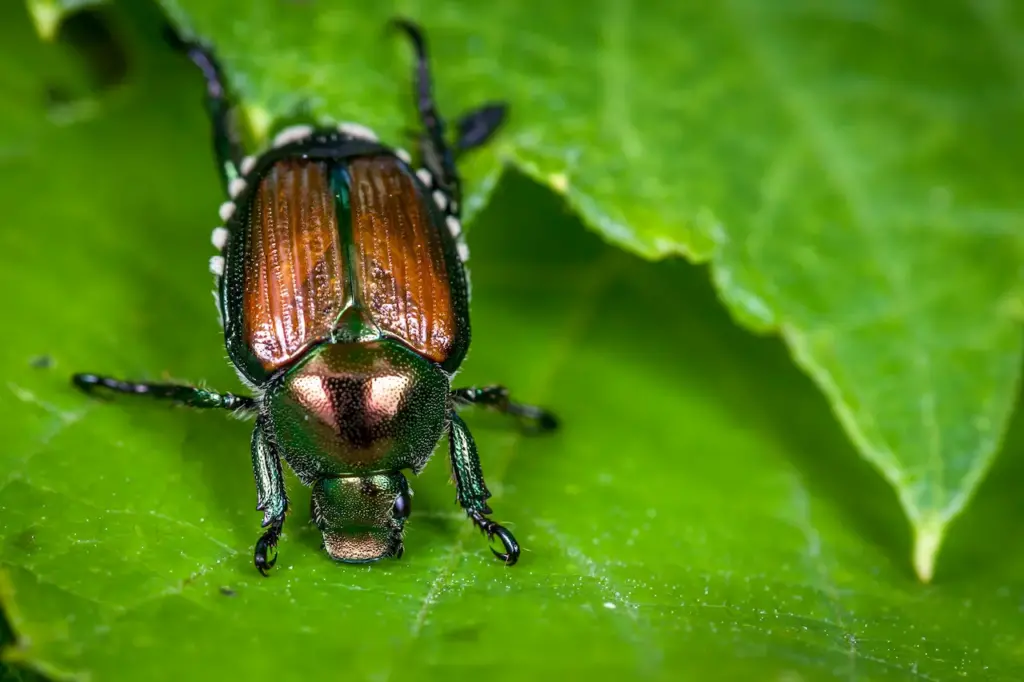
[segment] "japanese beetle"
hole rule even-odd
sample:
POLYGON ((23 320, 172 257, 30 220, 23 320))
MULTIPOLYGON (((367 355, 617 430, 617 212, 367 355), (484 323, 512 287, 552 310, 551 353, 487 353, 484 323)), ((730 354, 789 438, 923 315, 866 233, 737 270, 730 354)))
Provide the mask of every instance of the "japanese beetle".
POLYGON ((173 39, 204 74, 217 158, 228 200, 219 209, 224 224, 212 233, 218 253, 210 260, 229 358, 253 397, 217 392, 194 386, 129 382, 92 374, 75 374, 72 382, 87 392, 98 388, 168 400, 198 408, 219 408, 256 414, 251 446, 253 468, 265 532, 256 544, 254 562, 263 575, 276 561, 276 547, 289 506, 280 461, 282 457, 312 492, 311 515, 333 560, 358 564, 402 555, 404 524, 411 511, 411 492, 401 470, 422 471, 441 437, 446 433, 458 504, 489 538, 499 537, 505 552, 491 551, 508 565, 516 563, 521 549, 510 531, 489 519, 488 496, 474 440, 456 409, 475 403, 518 417, 538 431, 555 429, 556 419, 543 409, 512 402, 503 386, 452 389, 450 383, 470 344, 469 291, 464 262, 469 256, 460 229, 461 194, 454 157, 486 142, 502 122, 507 107, 488 103, 458 120, 455 147, 446 144, 444 123, 435 106, 424 37, 416 25, 399 19, 393 23, 411 39, 415 50, 415 95, 423 131, 418 137, 420 167, 414 170, 407 152, 386 146, 365 126, 350 124, 328 127, 292 126, 277 134, 270 149, 258 156, 246 156, 232 126, 233 114, 221 70, 211 51, 199 43, 173 39))

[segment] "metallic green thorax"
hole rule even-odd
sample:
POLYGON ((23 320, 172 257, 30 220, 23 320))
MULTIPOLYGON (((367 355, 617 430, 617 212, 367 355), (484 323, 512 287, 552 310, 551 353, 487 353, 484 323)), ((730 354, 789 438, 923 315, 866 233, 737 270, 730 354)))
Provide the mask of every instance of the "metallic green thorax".
POLYGON ((417 471, 422 469, 443 432, 449 385, 447 376, 435 365, 393 340, 320 346, 269 388, 263 399, 264 410, 274 439, 299 477, 308 483, 319 478, 391 472, 407 468, 417 471))

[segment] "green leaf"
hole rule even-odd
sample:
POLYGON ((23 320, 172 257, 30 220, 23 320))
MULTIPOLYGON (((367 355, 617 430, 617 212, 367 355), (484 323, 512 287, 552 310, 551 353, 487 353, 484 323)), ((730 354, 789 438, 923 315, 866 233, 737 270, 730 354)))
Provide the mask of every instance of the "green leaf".
MULTIPOLYGON (((437 64, 439 98, 450 115, 497 96, 511 101, 514 121, 500 143, 468 168, 478 190, 491 189, 506 162, 555 189, 607 240, 651 259, 680 253, 711 262, 714 283, 735 317, 756 330, 780 332, 799 364, 822 389, 860 452, 893 485, 915 531, 914 566, 927 581, 948 524, 964 507, 996 455, 1011 410, 1020 371, 1022 292, 1021 134, 1024 19, 1013 3, 981 0, 922 10, 917 2, 775 3, 752 0, 706 3, 608 1, 582 12, 576 5, 546 1, 477 3, 449 0, 410 12, 428 27, 437 64)), ((317 114, 368 122, 395 140, 410 122, 404 45, 384 32, 387 19, 413 8, 389 3, 217 3, 206 0, 163 0, 170 16, 216 43, 259 131, 304 104, 317 114)), ((483 205, 480 191, 470 209, 483 205)))
MULTIPOLYGON (((468 166, 478 190, 490 190, 507 161, 567 196, 570 204, 609 241, 651 258, 678 253, 712 261, 714 282, 733 314, 753 329, 780 331, 801 367, 816 381, 859 450, 893 484, 915 531, 914 566, 927 581, 948 523, 962 510, 997 453, 1019 380, 1023 210, 1017 192, 1024 175, 1011 150, 1020 148, 1022 60, 1014 38, 1022 23, 1010 4, 986 0, 924 13, 911 1, 823 7, 738 0, 694 6, 666 2, 639 7, 615 0, 583 15, 569 4, 538 2, 496 3, 434 2, 420 18, 429 28, 438 66, 440 99, 452 113, 495 96, 510 100, 515 120, 500 144, 468 166)), ((216 43, 259 134, 298 109, 372 123, 391 140, 408 127, 407 92, 396 93, 395 83, 408 76, 383 28, 402 8, 386 3, 340 7, 332 3, 212 3, 205 0, 163 0, 170 16, 216 43)), ((42 27, 61 3, 31 3, 42 27)), ((480 209, 485 192, 476 192, 469 212, 480 209)))
POLYGON ((46 39, 54 39, 57 35, 61 23, 66 16, 89 6, 103 4, 103 0, 25 0, 38 33, 46 39))
POLYGON ((910 550, 896 503, 878 478, 855 456, 818 394, 775 341, 737 330, 719 304, 705 272, 676 260, 648 264, 589 235, 553 195, 515 174, 502 182, 473 228, 474 345, 460 382, 505 382, 521 399, 549 405, 561 415, 565 430, 552 438, 523 438, 497 417, 469 413, 499 520, 507 521, 527 549, 519 566, 503 569, 455 507, 442 452, 419 480, 404 559, 365 567, 338 566, 327 560, 307 519, 308 492, 289 478, 294 502, 275 574, 262 580, 251 566, 251 548, 260 531, 248 454, 249 423, 133 400, 93 401, 70 390, 67 375, 83 369, 139 378, 177 377, 237 391, 237 380, 225 361, 205 266, 219 198, 196 73, 159 44, 157 22, 135 7, 117 22, 132 62, 130 83, 104 96, 94 116, 54 122, 42 96, 55 72, 37 66, 51 50, 32 43, 29 18, 8 3, 0 11, 0 61, 29 67, 2 70, 6 107, 0 108, 0 182, 5 200, 0 243, 0 290, 5 292, 0 470, 0 600, 19 641, 4 658, 52 676, 101 680, 228 679, 423 679, 466 674, 500 680, 574 676, 702 680, 1019 680, 1024 671, 1021 649, 1024 557, 1017 484, 1024 472, 1024 422, 1014 429, 1002 468, 954 533, 936 585, 920 585, 896 558, 910 550))

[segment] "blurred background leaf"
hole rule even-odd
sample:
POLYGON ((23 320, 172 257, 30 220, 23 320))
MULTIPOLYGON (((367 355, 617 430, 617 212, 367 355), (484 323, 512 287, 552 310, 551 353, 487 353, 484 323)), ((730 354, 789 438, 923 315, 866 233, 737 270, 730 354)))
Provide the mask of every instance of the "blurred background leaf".
MULTIPOLYGON (((521 399, 550 405, 564 419, 565 432, 547 439, 523 439, 495 416, 471 414, 499 520, 508 521, 528 550, 517 568, 502 569, 454 506, 442 456, 420 478, 405 559, 364 568, 335 566, 318 549, 319 537, 303 516, 309 493, 289 479, 295 502, 276 574, 264 581, 251 567, 251 547, 259 532, 247 449, 250 425, 218 416, 130 401, 92 402, 69 390, 67 374, 86 369, 142 378, 178 377, 238 390, 224 356, 205 267, 219 198, 196 73, 159 43, 159 18, 143 5, 118 5, 106 14, 129 62, 120 86, 104 85, 35 39, 25 10, 8 4, 0 12, 0 60, 21 67, 0 70, 7 107, 0 114, 0 176, 6 199, 0 248, 7 320, 23 321, 0 347, 3 461, 0 597, 18 643, 3 650, 13 670, 105 680, 247 677, 384 679, 473 674, 496 679, 613 674, 643 679, 886 680, 1020 680, 1024 589, 1020 501, 1024 423, 1012 429, 1006 456, 970 513, 957 525, 935 586, 919 585, 901 559, 911 550, 895 497, 853 452, 816 389, 793 366, 781 343, 737 330, 721 307, 706 272, 678 261, 650 264, 599 241, 552 193, 515 173, 502 181, 472 228, 475 345, 460 380, 508 383, 521 399)), ((436 38, 441 101, 464 105, 505 92, 484 79, 472 93, 454 42, 436 38)), ((403 61, 381 46, 382 128, 402 104, 403 61)), ((497 181, 494 158, 518 158, 523 127, 511 129, 493 158, 477 157, 472 170, 478 191, 497 181)))

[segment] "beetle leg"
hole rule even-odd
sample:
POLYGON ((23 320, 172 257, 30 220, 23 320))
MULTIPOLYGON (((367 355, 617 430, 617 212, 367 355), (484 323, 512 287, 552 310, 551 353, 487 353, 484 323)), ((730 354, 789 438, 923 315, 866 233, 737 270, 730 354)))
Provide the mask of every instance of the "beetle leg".
POLYGON ((278 557, 276 546, 281 534, 284 519, 282 518, 276 520, 265 533, 261 536, 257 542, 254 553, 254 563, 260 573, 265 577, 269 576, 268 571, 276 564, 278 557), (268 559, 268 555, 272 552, 272 557, 268 559))
POLYGON ((230 101, 223 72, 211 49, 197 41, 186 40, 176 33, 171 27, 166 30, 168 41, 178 50, 186 55, 202 71, 205 81, 209 116, 212 122, 214 147, 225 191, 231 182, 242 175, 240 168, 244 157, 244 149, 236 125, 236 116, 230 101))
POLYGON ((474 524, 486 534, 489 540, 493 540, 496 534, 500 540, 506 552, 500 553, 492 548, 491 552, 508 566, 514 565, 518 560, 520 553, 520 548, 517 541, 510 531, 486 517, 482 512, 468 512, 468 514, 474 524))
POLYGON ((457 122, 458 137, 456 143, 456 153, 460 154, 469 151, 486 143, 498 129, 506 117, 508 108, 507 104, 495 102, 484 105, 463 115, 457 122))
POLYGON ((265 577, 269 569, 273 567, 277 560, 277 555, 274 551, 281 533, 288 507, 288 502, 285 490, 279 453, 276 446, 267 434, 265 418, 261 416, 257 420, 252 439, 252 462, 257 491, 257 509, 264 512, 263 527, 269 528, 257 542, 254 554, 254 564, 265 577), (274 552, 273 556, 269 557, 270 552, 274 552))
POLYGON ((424 164, 457 207, 461 205, 461 187, 452 152, 445 140, 445 122, 438 112, 433 95, 432 81, 425 37, 421 29, 417 24, 405 19, 393 19, 391 24, 405 32, 412 42, 416 55, 414 86, 414 93, 421 122, 425 130, 420 142, 421 154, 424 164))
POLYGON ((454 389, 451 394, 453 401, 457 404, 475 404, 487 407, 502 413, 518 417, 528 433, 542 433, 555 430, 558 426, 558 420, 551 412, 536 406, 512 402, 509 397, 509 392, 505 387, 499 385, 454 389))
POLYGON ((229 393, 223 393, 186 385, 130 382, 108 377, 84 373, 72 375, 72 384, 87 393, 93 393, 98 387, 115 392, 149 397, 176 402, 189 407, 200 408, 216 408, 232 410, 256 410, 256 403, 253 398, 229 393))
POLYGON ((449 428, 449 446, 452 469, 456 485, 458 501, 474 524, 492 540, 497 536, 503 544, 505 553, 490 550, 508 566, 514 565, 519 558, 520 548, 513 535, 507 529, 488 518, 486 514, 493 513, 486 501, 491 495, 485 484, 475 442, 467 426, 453 409, 448 414, 449 428))

